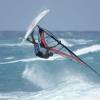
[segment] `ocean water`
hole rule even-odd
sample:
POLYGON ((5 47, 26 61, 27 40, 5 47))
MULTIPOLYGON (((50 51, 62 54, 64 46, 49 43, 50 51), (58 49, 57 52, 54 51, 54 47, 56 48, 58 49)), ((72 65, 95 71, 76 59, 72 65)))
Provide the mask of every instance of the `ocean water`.
MULTIPOLYGON (((100 98, 100 77, 98 76, 88 68, 67 58, 60 57, 59 55, 55 55, 47 60, 39 58, 34 55, 34 48, 31 44, 26 42, 26 43, 21 44, 21 42, 26 32, 22 31, 0 31, 0 100, 99 100, 100 98)), ((98 31, 69 31, 71 32, 65 31, 56 31, 54 32, 53 32, 58 38, 62 40, 65 45, 69 47, 72 51, 89 64, 99 73, 100 73, 100 32, 98 31)))

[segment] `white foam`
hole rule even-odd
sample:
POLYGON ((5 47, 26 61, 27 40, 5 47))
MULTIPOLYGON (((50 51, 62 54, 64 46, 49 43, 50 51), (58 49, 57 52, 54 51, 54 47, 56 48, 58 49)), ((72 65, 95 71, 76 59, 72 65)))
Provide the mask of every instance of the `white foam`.
POLYGON ((4 44, 0 44, 0 47, 8 47, 6 46, 10 47, 19 46, 17 47, 24 46, 32 46, 32 44, 28 43, 8 43, 4 44))
POLYGON ((10 57, 3 58, 9 60, 16 58, 14 56, 10 56, 10 57))
POLYGON ((94 45, 80 49, 79 49, 76 51, 74 51, 75 54, 80 55, 81 55, 94 52, 100 51, 100 44, 95 44, 97 45, 94 45))
MULTIPOLYGON (((34 45, 28 42, 22 42, 20 43, 6 43, 0 44, 0 47, 11 47, 18 46, 16 47, 25 46, 32 46, 34 45)), ((62 41, 61 42, 65 45, 69 47, 73 46, 74 45, 69 43, 63 39, 58 39, 62 41)))
MULTIPOLYGON (((58 55, 54 55, 56 56, 51 57, 48 59, 43 59, 38 57, 34 58, 28 58, 24 59, 14 60, 7 62, 0 62, 0 64, 8 64, 20 62, 26 62, 39 61, 39 60, 43 61, 50 60, 51 61, 56 60, 60 60, 64 59, 64 58, 58 55)), ((96 45, 94 45, 80 49, 79 49, 73 52, 77 55, 83 55, 88 53, 100 51, 100 45, 98 44, 96 45)))
POLYGON ((74 45, 67 42, 67 41, 61 38, 59 39, 62 43, 63 44, 69 47, 72 47, 74 45))
POLYGON ((3 94, 0 94, 0 98, 2 98, 2 100, 4 96, 4 99, 10 100, 99 100, 100 98, 100 85, 92 84, 89 82, 87 82, 79 80, 75 80, 68 82, 66 81, 60 84, 42 91, 36 93, 32 92, 28 92, 24 93, 26 92, 19 93, 21 92, 17 93, 17 92, 13 94, 14 93, 5 94, 7 93, 3 94), (8 99, 7 98, 8 96, 8 99))
POLYGON ((70 41, 74 43, 75 44, 86 44, 92 42, 93 42, 93 40, 89 40, 81 39, 68 39, 68 41, 70 41))
POLYGON ((22 72, 22 77, 26 79, 30 82, 36 85, 37 86, 38 86, 44 89, 45 88, 46 88, 52 85, 53 83, 50 78, 48 72, 46 72, 43 70, 41 65, 34 63, 30 65, 29 63, 29 65, 27 64, 23 73, 22 72), (49 80, 48 78, 49 76, 49 80))
POLYGON ((28 58, 24 59, 14 60, 7 62, 0 62, 0 64, 9 64, 21 62, 26 62, 39 61, 46 61, 47 60, 52 61, 56 59, 59 60, 63 58, 64 57, 62 57, 58 55, 51 57, 47 59, 43 59, 38 57, 34 58, 28 58))

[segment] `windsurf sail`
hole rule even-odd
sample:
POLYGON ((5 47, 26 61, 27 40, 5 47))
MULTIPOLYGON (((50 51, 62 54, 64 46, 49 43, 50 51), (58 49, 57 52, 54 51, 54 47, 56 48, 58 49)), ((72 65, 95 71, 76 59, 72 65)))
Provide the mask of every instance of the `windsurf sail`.
POLYGON ((28 28, 28 30, 27 30, 23 40, 22 42, 24 42, 26 39, 27 41, 27 39, 34 30, 35 28, 38 24, 50 11, 51 10, 47 9, 45 10, 38 14, 40 15, 36 16, 36 18, 34 18, 32 22, 28 28))
POLYGON ((77 62, 86 66, 92 70, 93 72, 99 76, 100 76, 100 74, 88 64, 79 57, 73 52, 65 45, 53 34, 51 33, 53 32, 48 31, 48 30, 43 28, 39 26, 38 25, 40 36, 40 40, 39 41, 41 45, 41 47, 48 49, 52 52, 67 58, 69 58, 77 62))

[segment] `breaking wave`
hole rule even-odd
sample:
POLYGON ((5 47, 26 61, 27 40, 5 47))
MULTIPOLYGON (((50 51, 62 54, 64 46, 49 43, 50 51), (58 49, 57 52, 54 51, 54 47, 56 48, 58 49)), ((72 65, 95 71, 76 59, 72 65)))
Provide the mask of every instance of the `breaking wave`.
POLYGON ((100 94, 99 96, 100 90, 100 86, 98 85, 93 84, 86 82, 85 82, 82 80, 78 80, 74 81, 76 80, 72 81, 72 80, 68 82, 66 81, 59 84, 54 87, 49 88, 42 91, 36 93, 32 92, 16 92, 0 94, 0 99, 4 100, 8 99, 6 100, 94 100, 98 99, 99 100, 100 98, 100 94))
POLYGON ((96 52, 100 51, 100 45, 99 44, 95 44, 97 45, 94 45, 80 49, 77 50, 73 52, 76 53, 74 54, 81 55, 89 53, 96 52))
POLYGON ((83 44, 81 45, 93 42, 93 40, 89 40, 81 39, 68 39, 66 40, 70 42, 68 43, 72 42, 70 43, 77 44, 83 44))
MULTIPOLYGON (((62 38, 59 38, 60 41, 65 45, 69 47, 71 47, 78 44, 86 44, 92 42, 93 42, 93 40, 89 40, 81 39, 68 39, 66 40, 62 38)), ((19 46, 31 46, 33 45, 27 42, 22 42, 20 43, 12 43, 0 44, 0 47, 5 47, 6 46, 10 47, 19 46)))
POLYGON ((69 47, 72 47, 74 45, 70 43, 69 43, 64 39, 60 38, 59 40, 65 45, 69 47))
POLYGON ((28 43, 22 43, 24 44, 20 43, 8 43, 6 44, 0 44, 0 47, 10 47, 19 46, 17 47, 22 46, 32 46, 32 44, 28 43))
POLYGON ((28 58, 24 59, 14 60, 7 62, 0 62, 0 64, 9 64, 21 62, 27 62, 38 61, 42 61, 51 60, 49 61, 56 60, 54 59, 60 60, 62 57, 58 55, 51 57, 48 59, 43 59, 38 57, 32 58, 28 58))
MULTIPOLYGON (((14 60, 7 62, 0 62, 0 64, 8 64, 22 62, 27 62, 38 61, 42 60, 40 61, 52 60, 50 61, 55 60, 60 60, 64 59, 64 58, 58 55, 53 55, 55 56, 48 58, 50 59, 44 59, 36 57, 34 58, 28 58, 24 59, 14 60)), ((90 53, 92 53, 100 51, 100 45, 98 44, 94 45, 90 45, 92 46, 82 48, 75 51, 73 52, 77 55, 82 55, 90 53)), ((12 59, 12 57, 10 58, 4 58, 7 59, 12 59)))
POLYGON ((9 60, 11 60, 15 58, 14 56, 12 56, 8 57, 4 58, 4 59, 9 60))

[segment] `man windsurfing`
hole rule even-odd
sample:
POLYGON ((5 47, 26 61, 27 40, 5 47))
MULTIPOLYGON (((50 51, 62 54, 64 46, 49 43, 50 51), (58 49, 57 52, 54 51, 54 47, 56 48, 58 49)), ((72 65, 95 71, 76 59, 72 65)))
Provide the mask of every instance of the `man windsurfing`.
MULTIPOLYGON (((47 59, 52 56, 53 56, 53 53, 49 51, 49 47, 45 48, 42 43, 40 43, 36 42, 32 33, 34 33, 33 31, 29 37, 28 39, 27 37, 27 41, 32 42, 30 43, 34 44, 34 49, 35 55, 41 58, 43 58, 47 59), (41 47, 45 49, 45 52, 41 51, 41 47)), ((41 37, 42 31, 39 27, 39 33, 41 37)))

